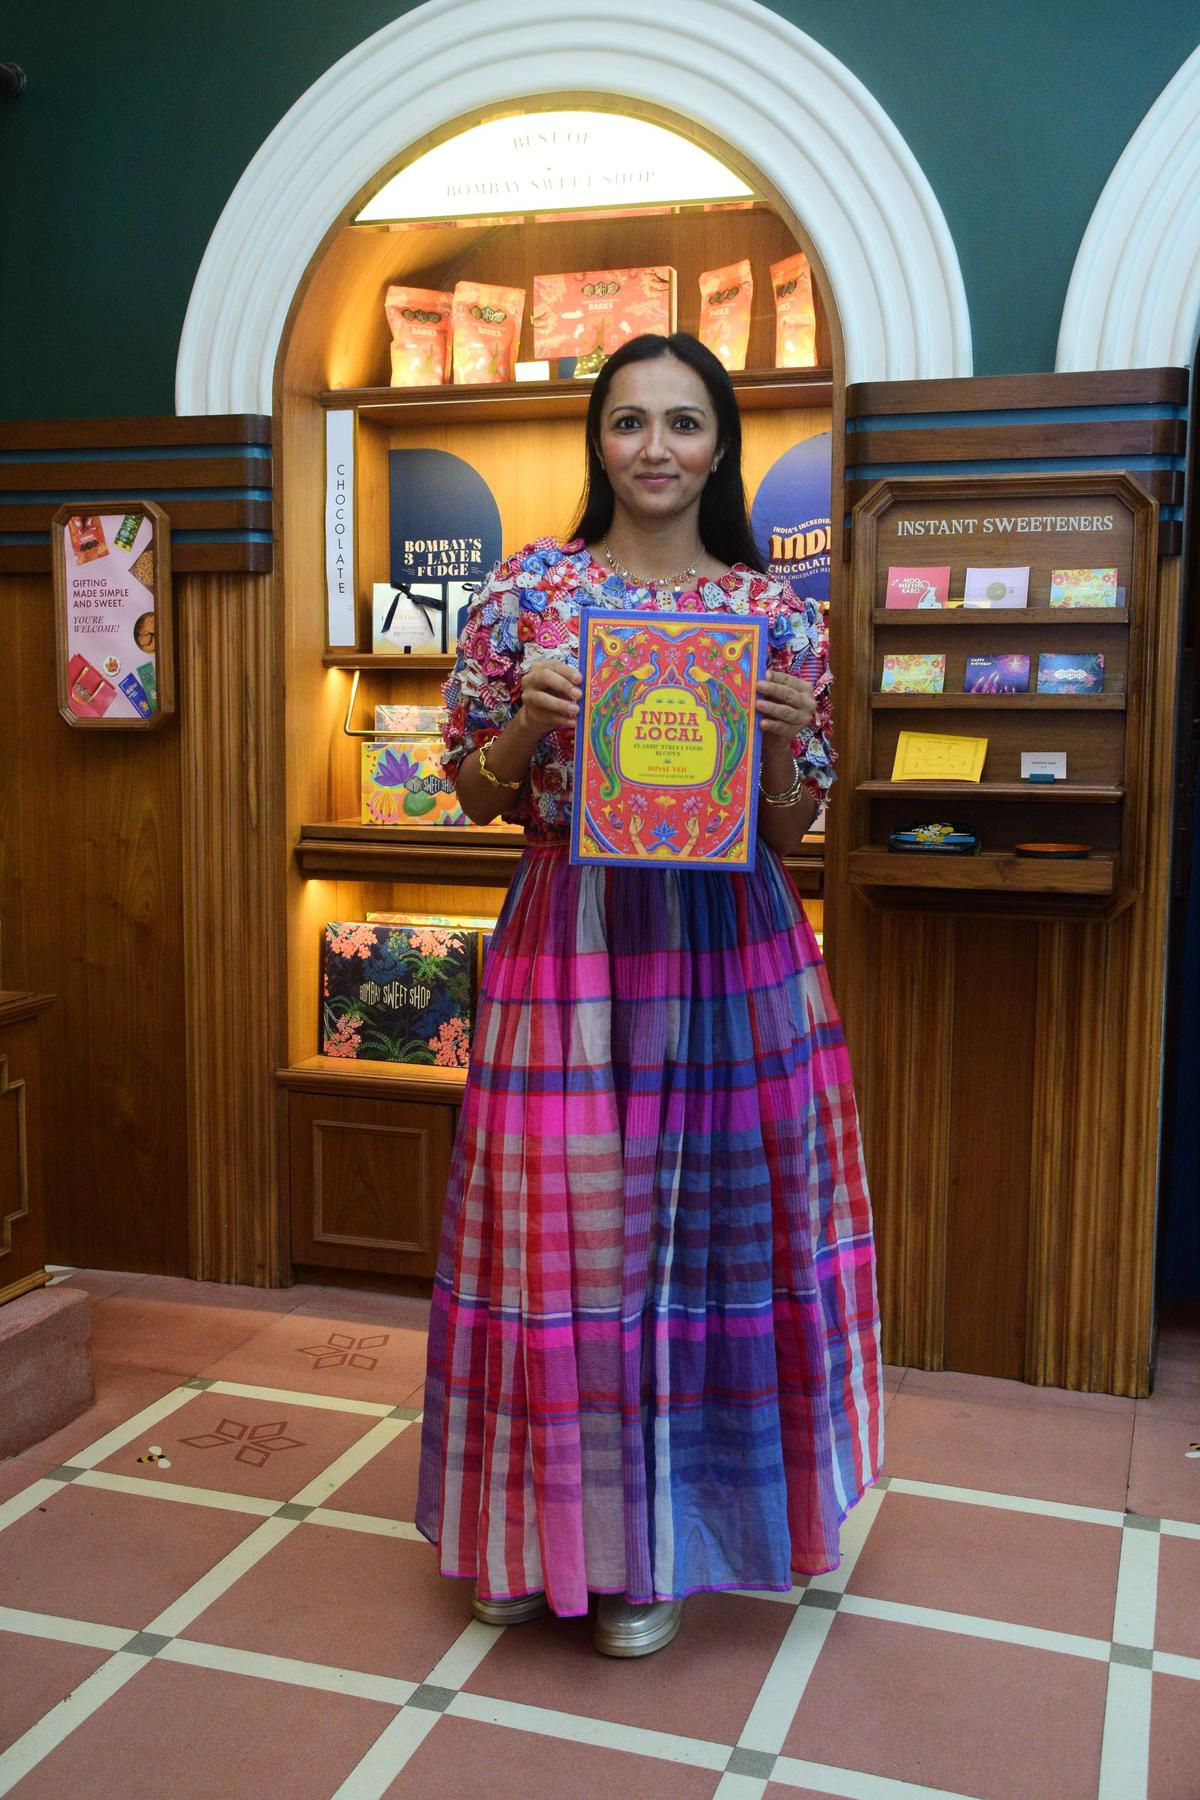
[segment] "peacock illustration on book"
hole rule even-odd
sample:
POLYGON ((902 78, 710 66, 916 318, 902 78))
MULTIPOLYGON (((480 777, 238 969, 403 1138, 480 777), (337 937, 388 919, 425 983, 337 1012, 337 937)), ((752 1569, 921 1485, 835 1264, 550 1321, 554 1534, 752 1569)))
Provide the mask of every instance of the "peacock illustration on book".
POLYGON ((577 738, 571 861, 577 863, 624 863, 651 860, 672 865, 749 870, 754 862, 759 735, 754 724, 755 685, 765 664, 765 621, 759 617, 589 611, 582 615, 580 657, 585 689, 577 738))
POLYGON ((480 933, 470 926, 367 922, 331 922, 324 927, 321 1027, 321 1049, 326 1056, 458 1067, 467 1066, 480 951, 480 933))

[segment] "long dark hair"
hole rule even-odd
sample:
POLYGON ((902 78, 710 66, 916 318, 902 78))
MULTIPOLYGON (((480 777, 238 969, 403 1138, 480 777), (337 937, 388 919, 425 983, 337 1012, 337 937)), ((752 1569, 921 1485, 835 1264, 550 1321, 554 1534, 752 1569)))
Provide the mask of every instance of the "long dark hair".
POLYGON ((614 494, 600 454, 600 426, 612 379, 625 366, 670 355, 694 371, 703 380, 716 416, 721 460, 702 491, 698 522, 700 538, 708 554, 727 564, 741 563, 763 572, 765 563, 751 533, 741 467, 742 438, 739 412, 730 377, 719 359, 690 334, 676 332, 668 336, 643 334, 622 345, 603 366, 593 385, 587 416, 585 483, 579 513, 568 536, 593 544, 610 530, 614 511, 614 494))

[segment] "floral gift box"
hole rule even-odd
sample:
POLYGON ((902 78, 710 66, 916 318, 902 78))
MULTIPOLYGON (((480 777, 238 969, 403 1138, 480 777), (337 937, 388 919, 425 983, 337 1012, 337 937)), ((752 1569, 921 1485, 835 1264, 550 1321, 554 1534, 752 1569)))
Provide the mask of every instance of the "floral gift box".
POLYGON ((407 925, 379 922, 331 922, 324 927, 321 1016, 321 1049, 326 1056, 457 1067, 467 1066, 479 963, 478 931, 472 927, 407 925))

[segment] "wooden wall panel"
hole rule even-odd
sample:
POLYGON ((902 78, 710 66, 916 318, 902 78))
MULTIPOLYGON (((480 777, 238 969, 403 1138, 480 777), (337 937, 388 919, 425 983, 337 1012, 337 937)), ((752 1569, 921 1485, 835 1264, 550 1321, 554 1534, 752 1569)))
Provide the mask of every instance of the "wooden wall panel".
POLYGON ((280 646, 274 586, 269 576, 191 576, 177 580, 181 674, 179 709, 182 736, 183 910, 188 1058, 188 1153, 193 1189, 190 1271, 199 1278, 271 1285, 283 1279, 285 1222, 280 1218, 276 1104, 273 1071, 284 1057, 284 883, 280 646))
POLYGON ((391 1274, 433 1275, 438 1231, 448 1178, 454 1111, 450 1106, 292 1092, 288 1095, 291 1174, 292 1252, 297 1263, 391 1274))
POLYGON ((48 1259, 58 1263, 89 1263, 126 1270, 184 1273, 187 1266, 187 1175, 185 1098, 184 963, 182 934, 180 732, 177 718, 155 733, 79 733, 58 717, 50 578, 0 576, 0 613, 8 662, 20 677, 9 684, 0 717, 0 986, 54 993, 58 1001, 45 1018, 42 1051, 48 1259))

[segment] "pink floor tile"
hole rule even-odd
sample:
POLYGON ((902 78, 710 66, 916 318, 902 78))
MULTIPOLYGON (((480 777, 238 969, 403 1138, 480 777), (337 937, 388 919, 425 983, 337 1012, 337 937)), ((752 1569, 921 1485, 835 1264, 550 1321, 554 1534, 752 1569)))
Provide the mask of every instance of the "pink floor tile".
POLYGON ((1105 1663, 841 1613, 833 1622, 786 1739, 783 1751, 789 1756, 993 1800, 1096 1800, 1107 1674, 1105 1663))
POLYGON ((912 1370, 888 1413, 887 1473, 891 1476, 1123 1511, 1136 1403, 1107 1395, 1074 1395, 974 1377, 912 1370))
POLYGON ((143 1299, 139 1288, 127 1296, 120 1294, 93 1304, 93 1356, 104 1361, 169 1370, 185 1378, 200 1372, 207 1364, 228 1353, 274 1321, 269 1309, 251 1310, 243 1306, 223 1306, 212 1301, 190 1302, 143 1299))
POLYGON ((424 1332, 377 1322, 345 1319, 336 1315, 293 1312, 264 1326, 228 1354, 217 1356, 200 1371, 208 1377, 297 1391, 400 1405, 424 1379, 426 1339, 424 1332))
POLYGON ((851 1593, 1105 1639, 1111 1637, 1121 1539, 1119 1529, 891 1492, 887 1494, 848 1584, 851 1593))
POLYGON ((1189 1458, 1186 1453, 1190 1442, 1200 1441, 1200 1422, 1188 1423, 1165 1418, 1154 1418, 1141 1414, 1136 1421, 1128 1488, 1128 1510, 1144 1516, 1169 1518, 1190 1523, 1200 1523, 1200 1458, 1189 1458))
POLYGON ((73 1271, 60 1285, 82 1288, 97 1299, 111 1297, 119 1292, 130 1293, 146 1278, 136 1274, 115 1271, 82 1269, 73 1271))
POLYGON ((382 1800, 552 1800, 578 1796, 620 1796, 622 1800, 710 1800, 721 1778, 718 1772, 680 1765, 623 1751, 545 1737, 515 1729, 443 1716, 385 1793, 382 1800))
POLYGON ((0 1532, 0 1604, 136 1629, 143 1627, 258 1526, 258 1519, 205 1506, 123 1495, 71 1484, 0 1532))
MULTIPOLYGON (((1159 1568, 1154 1641, 1156 1649, 1200 1659, 1200 1540, 1192 1540, 1163 1535, 1159 1543, 1159 1568)), ((1200 1686, 1196 1692, 1196 1704, 1200 1709, 1200 1686)))
POLYGON ((0 1462, 0 1503, 62 1464, 179 1384, 179 1377, 171 1372, 99 1363, 94 1365, 95 1398, 92 1406, 67 1426, 16 1457, 0 1462))
POLYGON ((200 1281, 179 1277, 149 1275, 140 1278, 138 1298, 194 1306, 215 1306, 230 1309, 241 1309, 250 1313, 284 1314, 293 1310, 312 1291, 304 1287, 262 1288, 245 1285, 200 1281))
POLYGON ((149 1443, 138 1438, 98 1465, 103 1471, 151 1480, 288 1501, 377 1423, 372 1417, 278 1402, 202 1393, 147 1434, 169 1460, 170 1468, 137 1463, 149 1443))
POLYGON ((195 1639, 421 1682, 470 1621, 470 1591, 438 1576, 433 1549, 422 1543, 303 1523, 192 1623, 186 1635, 195 1639))
POLYGON ((466 1685, 474 1693, 735 1745, 792 1617, 791 1606, 732 1595, 694 1595, 685 1602, 682 1628, 675 1641, 644 1662, 607 1658, 593 1650, 589 1620, 544 1618, 507 1631, 466 1685))
POLYGON ((109 1651, 8 1633, 0 1641, 4 1673, 0 1686, 0 1750, 7 1748, 71 1693, 96 1668, 109 1659, 109 1651))
POLYGON ((1193 1436, 1200 1436, 1200 1347, 1183 1352, 1161 1352, 1157 1365, 1154 1392, 1137 1403, 1139 1416, 1172 1419, 1195 1425, 1193 1436))
POLYGON ((377 1454, 323 1503, 329 1508, 412 1522, 415 1513, 421 1438, 421 1424, 414 1420, 396 1439, 377 1454))
POLYGON ((1156 1673, 1152 1678, 1151 1733, 1147 1800, 1195 1800, 1200 1790, 1200 1684, 1189 1679, 1156 1673))
POLYGON ((340 1288, 308 1287, 297 1311, 325 1318, 333 1317, 343 1321, 428 1333, 431 1299, 426 1295, 399 1295, 340 1288))
POLYGON ((11 1792, 21 1800, 64 1800, 64 1796, 115 1800, 230 1800, 236 1796, 278 1796, 282 1800, 329 1800, 394 1716, 394 1709, 381 1703, 154 1660, 73 1732, 11 1792))

